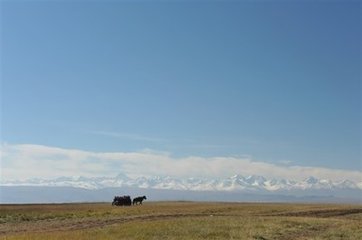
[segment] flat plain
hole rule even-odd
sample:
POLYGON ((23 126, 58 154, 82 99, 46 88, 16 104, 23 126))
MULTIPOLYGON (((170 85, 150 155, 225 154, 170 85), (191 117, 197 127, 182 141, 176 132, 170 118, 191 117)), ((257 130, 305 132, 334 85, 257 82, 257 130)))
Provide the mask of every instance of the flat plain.
POLYGON ((16 205, 0 205, 0 239, 122 239, 257 239, 261 240, 274 239, 362 239, 362 205, 326 204, 249 203, 180 202, 146 202, 142 205, 126 207, 113 206, 109 203, 42 204, 16 205))

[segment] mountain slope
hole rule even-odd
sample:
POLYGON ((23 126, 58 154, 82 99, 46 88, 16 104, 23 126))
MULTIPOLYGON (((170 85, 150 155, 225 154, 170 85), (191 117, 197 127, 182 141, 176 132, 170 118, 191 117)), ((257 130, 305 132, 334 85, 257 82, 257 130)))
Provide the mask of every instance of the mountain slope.
POLYGON ((330 190, 347 189, 362 190, 362 183, 356 183, 349 180, 345 180, 337 182, 325 179, 318 179, 314 177, 310 177, 301 181, 296 181, 285 179, 267 179, 262 176, 256 176, 254 175, 245 177, 240 175, 236 175, 228 178, 217 178, 213 179, 207 178, 175 178, 167 176, 163 177, 158 176, 154 177, 148 177, 130 178, 122 174, 115 177, 94 177, 90 178, 84 177, 61 177, 53 179, 32 179, 20 181, 1 181, 0 186, 27 186, 70 187, 89 189, 98 189, 116 187, 130 187, 146 189, 162 189, 175 190, 204 191, 255 192, 272 192, 296 190, 330 190))
POLYGON ((0 186, 0 203, 50 203, 73 202, 111 202, 114 195, 131 195, 132 197, 146 195, 148 199, 153 201, 164 200, 218 201, 276 202, 327 202, 362 203, 362 184, 346 180, 335 182, 328 180, 310 177, 301 181, 296 181, 284 179, 270 179, 260 176, 246 176, 237 175, 227 178, 210 179, 204 178, 193 178, 151 177, 130 178, 121 174, 115 177, 98 177, 94 178, 80 177, 61 177, 53 179, 32 179, 20 181, 1 181, 0 186))

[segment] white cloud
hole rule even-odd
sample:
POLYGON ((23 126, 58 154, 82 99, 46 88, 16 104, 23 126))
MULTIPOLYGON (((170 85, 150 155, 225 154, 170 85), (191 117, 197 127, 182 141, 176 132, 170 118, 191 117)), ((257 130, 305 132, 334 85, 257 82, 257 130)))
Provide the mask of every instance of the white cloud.
POLYGON ((1 163, 1 179, 6 180, 23 179, 37 177, 44 177, 51 178, 61 176, 114 176, 121 172, 133 176, 143 176, 166 175, 178 177, 227 177, 235 174, 250 175, 261 175, 267 177, 285 178, 299 180, 312 176, 334 180, 348 179, 360 182, 362 181, 362 171, 357 171, 343 170, 315 167, 277 165, 260 161, 256 161, 247 156, 243 157, 201 157, 193 156, 181 158, 175 158, 167 153, 148 150, 137 152, 97 152, 85 151, 74 149, 65 149, 40 145, 24 144, 18 145, 6 144, 2 144, 0 149, 1 163))
POLYGON ((277 162, 284 165, 288 165, 292 164, 293 161, 289 160, 280 160, 277 162))

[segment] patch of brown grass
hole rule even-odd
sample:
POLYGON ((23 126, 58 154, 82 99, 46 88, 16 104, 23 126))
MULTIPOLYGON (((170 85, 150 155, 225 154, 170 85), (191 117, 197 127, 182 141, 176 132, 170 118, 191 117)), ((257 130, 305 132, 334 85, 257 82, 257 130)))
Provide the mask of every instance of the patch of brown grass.
POLYGON ((0 205, 0 238, 7 239, 283 239, 362 239, 361 222, 362 206, 358 205, 288 204, 240 203, 212 203, 190 202, 147 202, 143 206, 121 207, 116 207, 109 204, 68 204, 34 205, 0 205))

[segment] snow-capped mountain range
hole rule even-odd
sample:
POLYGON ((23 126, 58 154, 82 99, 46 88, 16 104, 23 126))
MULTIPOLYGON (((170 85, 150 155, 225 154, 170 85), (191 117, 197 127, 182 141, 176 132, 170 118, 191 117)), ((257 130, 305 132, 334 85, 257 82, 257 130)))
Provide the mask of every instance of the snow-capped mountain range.
POLYGON ((195 191, 206 191, 251 192, 272 192, 296 190, 332 190, 350 189, 362 191, 362 182, 355 182, 348 180, 338 181, 334 181, 323 179, 318 179, 314 177, 309 177, 301 181, 297 181, 284 179, 268 179, 262 176, 246 176, 236 175, 226 178, 186 178, 162 177, 158 176, 154 177, 146 177, 130 178, 123 174, 113 177, 61 177, 53 179, 42 179, 38 178, 19 181, 1 181, 0 186, 36 186, 59 187, 72 187, 92 190, 119 187, 128 187, 146 189, 180 190, 195 191))

